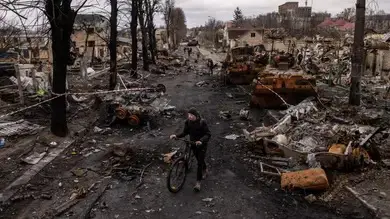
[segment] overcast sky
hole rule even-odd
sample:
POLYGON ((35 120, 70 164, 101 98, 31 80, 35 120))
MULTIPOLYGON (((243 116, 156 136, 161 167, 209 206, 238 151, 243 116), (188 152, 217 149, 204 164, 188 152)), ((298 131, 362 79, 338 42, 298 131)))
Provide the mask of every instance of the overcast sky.
MULTIPOLYGON (((250 16, 279 10, 277 6, 287 2, 286 0, 176 0, 176 7, 180 7, 184 10, 187 20, 187 27, 193 27, 203 25, 210 16, 214 17, 219 20, 227 21, 232 19, 234 9, 239 6, 245 16, 250 16)), ((355 7, 356 0, 308 0, 308 5, 313 7, 313 11, 326 11, 333 14, 340 12, 344 8, 351 7, 355 7)), ((390 0, 376 0, 379 6, 379 10, 383 10, 390 14, 390 0)), ((304 5, 305 0, 295 0, 299 2, 302 7, 304 5)), ((159 20, 157 24, 163 24, 160 17, 156 19, 159 20)), ((367 2, 371 2, 373 0, 366 0, 367 2)))

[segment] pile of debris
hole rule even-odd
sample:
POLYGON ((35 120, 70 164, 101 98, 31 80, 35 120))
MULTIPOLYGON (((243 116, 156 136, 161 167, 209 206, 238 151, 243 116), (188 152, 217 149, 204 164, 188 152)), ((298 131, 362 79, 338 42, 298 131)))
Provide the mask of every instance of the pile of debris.
POLYGON ((316 189, 325 190, 329 187, 324 169, 329 170, 337 170, 348 171, 374 164, 379 160, 378 151, 374 144, 370 144, 370 139, 378 133, 384 134, 388 132, 380 128, 367 125, 362 125, 354 124, 352 119, 346 118, 341 118, 336 116, 337 112, 319 107, 314 98, 308 98, 296 106, 292 106, 282 112, 282 116, 275 125, 267 127, 259 127, 252 131, 244 130, 244 135, 254 148, 254 152, 263 154, 266 157, 260 157, 256 156, 256 160, 260 158, 264 161, 259 162, 261 171, 265 173, 270 173, 270 171, 265 171, 264 166, 273 169, 272 174, 282 176, 282 188, 316 189), (302 181, 302 176, 306 179, 302 181))
POLYGON ((146 125, 150 126, 149 123, 160 115, 175 110, 175 107, 169 105, 169 101, 163 96, 166 91, 165 86, 161 84, 155 86, 145 87, 131 88, 135 90, 133 91, 129 89, 129 92, 125 92, 120 95, 115 94, 113 95, 105 95, 100 98, 104 101, 108 111, 104 116, 108 117, 106 121, 108 121, 109 125, 116 121, 125 122, 131 126, 136 127, 142 125, 146 125))

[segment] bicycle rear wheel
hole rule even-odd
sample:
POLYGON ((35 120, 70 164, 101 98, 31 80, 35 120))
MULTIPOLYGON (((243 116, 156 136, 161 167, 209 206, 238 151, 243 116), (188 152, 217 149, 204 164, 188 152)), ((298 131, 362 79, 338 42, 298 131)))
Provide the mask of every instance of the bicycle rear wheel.
POLYGON ((176 193, 180 191, 184 185, 186 179, 187 173, 187 164, 184 157, 180 157, 182 158, 177 159, 172 165, 168 173, 167 180, 167 186, 169 191, 173 193, 176 193))

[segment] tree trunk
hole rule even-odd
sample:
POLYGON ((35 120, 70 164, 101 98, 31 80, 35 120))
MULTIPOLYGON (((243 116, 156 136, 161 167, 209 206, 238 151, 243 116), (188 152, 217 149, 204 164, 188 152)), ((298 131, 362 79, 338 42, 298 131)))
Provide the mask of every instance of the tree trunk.
POLYGON ((150 27, 150 24, 148 27, 149 44, 149 48, 151 55, 151 60, 153 64, 156 64, 156 60, 155 45, 154 36, 153 38, 154 32, 154 27, 150 27))
POLYGON ((85 30, 86 36, 84 44, 84 50, 81 56, 80 65, 80 69, 83 80, 87 78, 87 67, 88 69, 87 62, 88 64, 87 59, 86 54, 87 56, 88 43, 89 35, 87 30, 85 30))
MULTIPOLYGON (((62 94, 65 93, 66 88, 65 84, 66 78, 66 55, 63 53, 65 45, 63 45, 63 40, 61 34, 61 30, 56 30, 52 29, 52 40, 53 44, 52 48, 53 56, 53 77, 52 88, 54 95, 62 94)), ((61 136, 65 136, 67 132, 66 113, 66 104, 65 95, 63 95, 51 101, 51 107, 52 111, 51 120, 51 131, 56 135, 61 136)))
POLYGON ((143 0, 139 0, 138 4, 139 16, 139 20, 142 36, 141 42, 142 46, 143 67, 144 70, 148 71, 149 69, 148 57, 147 44, 146 46, 147 35, 145 25, 145 11, 143 5, 143 0))
POLYGON ((365 6, 366 0, 357 0, 356 9, 356 17, 354 37, 354 41, 352 54, 352 63, 351 82, 349 98, 349 104, 359 106, 361 101, 361 84, 360 86, 362 72, 364 47, 364 39, 365 17, 365 6))
POLYGON ((111 8, 110 29, 110 42, 109 46, 110 50, 110 82, 109 86, 110 90, 114 90, 116 86, 117 82, 117 12, 118 14, 117 0, 111 0, 111 8))
POLYGON ((137 1, 140 1, 138 0, 134 0, 132 1, 132 5, 131 18, 132 16, 131 25, 131 29, 132 47, 132 62, 131 67, 133 71, 132 73, 134 77, 135 75, 136 77, 137 65, 137 54, 138 50, 137 41, 137 27, 138 21, 137 23, 138 11, 138 6, 137 1))
POLYGON ((170 41, 170 37, 171 33, 170 35, 171 21, 170 23, 171 19, 171 15, 172 11, 170 10, 173 10, 168 6, 166 6, 170 8, 166 9, 168 10, 166 19, 166 32, 168 47, 168 51, 172 50, 171 49, 170 41))
MULTIPOLYGON (((91 66, 89 67, 93 67, 94 66, 95 54, 95 43, 94 43, 92 49, 91 62, 91 66)), ((96 41, 92 41, 94 42, 96 41)))
POLYGON ((151 60, 153 64, 156 64, 156 60, 155 56, 156 56, 154 44, 155 40, 154 42, 155 35, 154 37, 154 28, 153 15, 153 11, 152 7, 151 2, 150 0, 145 0, 145 6, 147 17, 147 27, 149 39, 149 48, 151 55, 151 60))
POLYGON ((51 132, 55 135, 62 137, 66 136, 68 132, 66 116, 66 95, 62 95, 66 92, 66 81, 67 65, 70 59, 70 37, 72 33, 74 21, 76 13, 71 8, 71 0, 64 0, 60 1, 45 1, 45 11, 51 26, 53 62, 53 80, 52 89, 54 95, 61 95, 60 97, 56 98, 51 101, 51 132))
POLYGON ((156 33, 156 29, 153 23, 152 36, 151 34, 152 41, 152 45, 154 57, 154 62, 156 62, 157 57, 158 59, 157 46, 156 33))
POLYGON ((373 52, 373 56, 372 71, 372 76, 376 76, 377 59, 378 56, 376 55, 378 54, 377 50, 374 50, 373 52))
POLYGON ((169 23, 168 22, 166 29, 167 41, 168 47, 169 52, 171 48, 170 47, 170 34, 169 27, 169 23))

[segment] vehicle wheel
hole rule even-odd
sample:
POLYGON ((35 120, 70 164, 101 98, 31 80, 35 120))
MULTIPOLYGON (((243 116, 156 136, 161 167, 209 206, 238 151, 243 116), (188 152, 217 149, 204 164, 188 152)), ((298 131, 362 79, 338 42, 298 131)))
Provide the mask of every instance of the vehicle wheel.
POLYGON ((186 179, 188 166, 187 165, 183 156, 182 158, 177 159, 172 165, 168 173, 167 180, 167 184, 168 190, 172 193, 176 193, 180 191, 184 185, 186 179))
POLYGON ((191 156, 189 160, 188 161, 187 170, 189 173, 192 169, 193 164, 195 159, 195 156, 191 156))

